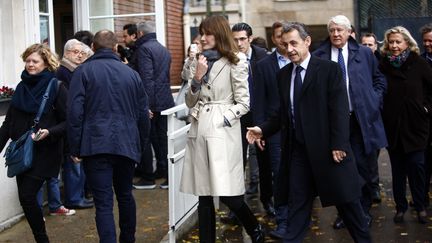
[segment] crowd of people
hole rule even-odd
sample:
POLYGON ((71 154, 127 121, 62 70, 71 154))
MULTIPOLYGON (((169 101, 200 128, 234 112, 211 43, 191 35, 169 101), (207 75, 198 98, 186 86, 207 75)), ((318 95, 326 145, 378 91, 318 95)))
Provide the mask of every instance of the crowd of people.
MULTIPOLYGON (((355 242, 372 242, 370 231, 373 217, 370 213, 372 204, 381 202, 378 168, 379 149, 387 148, 391 162, 393 195, 396 207, 393 223, 401 223, 410 204, 416 210, 418 223, 426 224, 432 166, 432 142, 430 115, 432 107, 432 24, 424 26, 421 30, 425 52, 421 55, 417 43, 407 29, 401 26, 392 27, 385 32, 381 49, 375 34, 365 33, 357 43, 350 20, 346 16, 338 15, 330 18, 327 24, 328 38, 311 52, 312 38, 306 26, 300 22, 277 21, 272 25, 271 40, 275 48, 269 52, 265 39, 253 37, 252 27, 246 23, 237 23, 231 27, 224 16, 209 16, 200 23, 198 35, 189 47, 181 75, 186 87, 184 100, 189 109, 187 122, 191 124, 187 139, 180 191, 198 196, 199 242, 216 242, 215 201, 217 197, 231 212, 221 219, 224 223, 242 224, 253 242, 264 242, 266 234, 286 242, 302 242, 310 225, 312 205, 318 195, 322 207, 335 206, 339 214, 332 225, 336 229, 346 228, 355 242), (266 233, 245 201, 244 194, 258 194, 266 215, 275 219, 276 228, 266 233), (406 191, 407 178, 413 201, 407 202, 406 191), (245 185, 245 168, 249 169, 249 185, 245 185)), ((170 85, 171 54, 157 41, 154 21, 124 25, 123 32, 124 46, 118 45, 117 35, 109 30, 100 30, 94 35, 88 31, 79 31, 65 44, 61 60, 46 44, 33 44, 22 55, 25 66, 0 131, 0 149, 4 148, 9 139, 16 140, 33 126, 34 155, 32 168, 16 177, 19 200, 36 242, 49 242, 42 207, 42 187, 45 182, 48 189, 48 208, 51 215, 74 215, 77 209, 96 208, 96 225, 101 243, 117 243, 113 211, 113 194, 118 199, 120 242, 135 242, 136 220, 136 207, 132 189, 155 189, 155 179, 165 178, 159 188, 168 189, 167 118, 160 112, 175 105, 170 85), (46 90, 50 87, 48 101, 39 123, 33 123, 46 90), (64 185, 64 205, 60 199, 59 176, 61 166, 64 185), (48 86, 52 79, 56 81, 54 86, 48 86)))

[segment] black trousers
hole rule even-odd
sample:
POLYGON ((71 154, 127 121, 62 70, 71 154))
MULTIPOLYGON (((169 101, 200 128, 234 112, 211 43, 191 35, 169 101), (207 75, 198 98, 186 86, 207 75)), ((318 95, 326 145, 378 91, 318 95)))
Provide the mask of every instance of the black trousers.
POLYGON ((377 163, 376 156, 376 150, 372 151, 368 154, 365 152, 363 136, 359 125, 354 113, 350 117, 350 142, 354 157, 356 162, 357 168, 362 179, 364 184, 362 190, 361 203, 365 213, 368 214, 372 204, 372 184, 373 186, 372 177, 371 163, 377 163))
POLYGON ((32 176, 26 175, 25 173, 17 176, 16 179, 17 183, 19 200, 24 212, 24 214, 32 230, 32 232, 37 243, 45 243, 49 242, 49 240, 46 232, 45 223, 42 211, 39 205, 38 205, 36 197, 38 192, 42 186, 46 178, 40 178, 32 176))
MULTIPOLYGON (((313 202, 317 194, 316 190, 314 177, 310 163, 304 146, 295 142, 290 166, 289 180, 290 178, 289 187, 288 221, 287 232, 284 238, 284 242, 297 243, 303 242, 303 240, 310 225, 313 202)), ((371 242, 371 238, 367 224, 366 218, 359 200, 354 201, 336 206, 340 215, 344 221, 351 236, 355 242, 371 242)))
POLYGON ((406 197, 406 181, 408 177, 408 180, 415 208, 417 212, 423 211, 424 209, 425 176, 424 163, 424 156, 425 152, 423 150, 406 153, 401 149, 388 149, 391 164, 392 174, 393 194, 396 205, 396 210, 399 212, 406 212, 408 209, 408 203, 406 197))
POLYGON ((429 195, 431 179, 432 171, 432 146, 429 145, 427 148, 426 152, 425 165, 425 200, 424 204, 427 208, 430 204, 429 195))

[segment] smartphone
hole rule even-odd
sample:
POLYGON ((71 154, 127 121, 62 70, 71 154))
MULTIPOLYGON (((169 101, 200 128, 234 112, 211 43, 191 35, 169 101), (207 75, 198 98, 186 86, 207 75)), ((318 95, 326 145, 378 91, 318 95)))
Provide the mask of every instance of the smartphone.
POLYGON ((190 45, 190 51, 196 53, 198 53, 198 45, 194 43, 190 45))

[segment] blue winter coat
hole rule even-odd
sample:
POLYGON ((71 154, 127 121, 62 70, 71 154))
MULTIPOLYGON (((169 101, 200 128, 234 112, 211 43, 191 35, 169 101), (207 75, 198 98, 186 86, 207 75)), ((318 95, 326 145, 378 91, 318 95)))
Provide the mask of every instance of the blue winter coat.
POLYGON ((74 72, 70 85, 68 96, 67 129, 71 155, 81 157, 103 154, 110 154, 123 156, 139 162, 141 157, 141 152, 148 140, 150 127, 147 96, 138 73, 126 65, 109 49, 104 48, 96 51, 96 53, 77 68, 74 72))
POLYGON ((136 51, 136 67, 142 80, 149 99, 149 107, 151 111, 159 112, 172 107, 175 105, 170 86, 170 74, 171 56, 167 49, 156 40, 156 33, 149 33, 139 38, 135 43, 137 48, 136 51))
MULTIPOLYGON (((349 57, 348 60, 348 72, 350 87, 350 95, 351 103, 360 127, 366 153, 370 153, 379 149, 387 146, 387 141, 381 115, 381 111, 383 102, 383 97, 387 88, 387 83, 385 77, 379 70, 377 60, 369 48, 359 45, 351 36, 348 42, 349 57)), ((313 52, 313 55, 327 60, 331 60, 331 43, 328 38, 318 49, 313 52)))

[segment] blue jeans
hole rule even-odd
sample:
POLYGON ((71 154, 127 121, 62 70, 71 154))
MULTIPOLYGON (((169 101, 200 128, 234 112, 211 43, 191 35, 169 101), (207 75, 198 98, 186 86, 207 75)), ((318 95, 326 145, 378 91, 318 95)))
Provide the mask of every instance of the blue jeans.
MULTIPOLYGON (((61 200, 60 198, 59 179, 54 177, 46 180, 47 189, 48 203, 49 208, 50 212, 54 212, 55 211, 62 206, 61 200)), ((44 187, 42 186, 39 191, 37 195, 37 200, 38 204, 41 208, 42 210, 43 204, 43 195, 44 187)))
POLYGON ((85 194, 84 193, 85 175, 83 167, 80 163, 74 163, 68 153, 65 157, 65 161, 63 165, 63 169, 64 191, 64 195, 65 205, 78 205, 83 203, 85 194))
POLYGON ((92 191, 96 210, 96 225, 101 243, 116 243, 116 234, 114 217, 113 212, 113 187, 118 202, 119 214, 120 242, 124 243, 131 242, 135 242, 136 218, 136 207, 134 198, 132 192, 132 182, 134 171, 135 162, 128 158, 122 156, 103 154, 85 157, 83 161, 84 170, 86 174, 89 185, 92 191))

